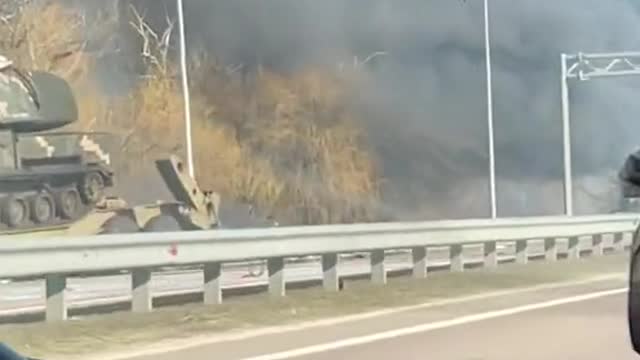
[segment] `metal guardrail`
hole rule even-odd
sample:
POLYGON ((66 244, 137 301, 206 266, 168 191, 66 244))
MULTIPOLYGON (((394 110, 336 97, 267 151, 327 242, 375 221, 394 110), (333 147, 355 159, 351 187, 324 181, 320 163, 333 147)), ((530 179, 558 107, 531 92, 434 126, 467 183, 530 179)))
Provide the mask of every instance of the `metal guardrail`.
POLYGON ((386 283, 384 260, 386 250, 410 249, 412 253, 414 278, 427 277, 427 249, 437 247, 450 247, 450 271, 463 271, 465 264, 462 248, 467 245, 484 245, 484 266, 492 267, 498 264, 497 243, 516 242, 516 263, 526 263, 529 258, 528 248, 532 240, 544 240, 545 258, 550 261, 557 260, 557 239, 568 239, 568 258, 578 258, 581 251, 579 237, 592 236, 592 251, 596 256, 604 253, 603 234, 614 234, 614 247, 624 249, 623 236, 636 230, 640 214, 617 214, 599 216, 518 218, 511 219, 447 221, 266 228, 252 229, 108 235, 75 238, 3 239, 0 243, 0 278, 45 278, 46 294, 46 317, 48 321, 67 319, 67 305, 65 300, 66 278, 72 275, 89 276, 110 271, 130 270, 132 274, 132 311, 147 312, 152 310, 151 274, 153 269, 170 266, 201 265, 204 272, 204 303, 217 304, 222 302, 221 276, 223 263, 266 259, 267 265, 269 293, 274 296, 285 296, 284 266, 286 257, 320 255, 323 274, 323 287, 329 291, 337 291, 339 287, 338 259, 340 254, 362 252, 370 253, 371 279, 374 283, 386 283))

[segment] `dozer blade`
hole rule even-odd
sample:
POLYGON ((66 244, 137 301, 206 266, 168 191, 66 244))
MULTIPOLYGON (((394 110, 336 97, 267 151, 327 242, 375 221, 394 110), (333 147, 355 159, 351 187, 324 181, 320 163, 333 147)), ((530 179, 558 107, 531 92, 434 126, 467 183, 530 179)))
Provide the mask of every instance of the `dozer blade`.
POLYGON ((219 196, 215 193, 202 191, 195 180, 188 173, 184 162, 176 156, 173 155, 166 159, 156 160, 156 166, 160 174, 176 201, 183 203, 189 207, 192 211, 190 215, 192 222, 198 227, 204 229, 212 228, 218 226, 218 212, 220 200, 219 196))

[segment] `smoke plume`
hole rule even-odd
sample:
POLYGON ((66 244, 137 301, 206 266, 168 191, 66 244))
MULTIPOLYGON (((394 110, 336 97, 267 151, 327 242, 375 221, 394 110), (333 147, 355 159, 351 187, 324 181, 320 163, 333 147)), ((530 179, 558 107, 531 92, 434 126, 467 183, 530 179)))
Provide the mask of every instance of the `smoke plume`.
MULTIPOLYGON (((380 161, 386 181, 384 197, 388 210, 403 218, 452 218, 488 215, 488 160, 485 69, 482 0, 333 0, 317 1, 283 0, 264 1, 250 0, 219 1, 185 0, 189 50, 202 46, 228 64, 259 65, 283 72, 314 64, 350 66, 380 52, 360 67, 370 78, 359 90, 358 106, 365 115, 365 126, 380 161)), ((563 209, 560 92, 560 53, 640 50, 640 6, 631 0, 566 0, 560 1, 490 0, 490 21, 499 215, 503 216, 562 213, 563 209)), ((614 203, 609 179, 635 145, 640 123, 635 120, 640 107, 635 98, 640 85, 635 79, 604 79, 599 81, 571 84, 572 136, 577 213, 609 211, 614 203)), ((175 17, 174 1, 129 0, 133 4, 146 9, 149 17, 161 25, 166 12, 175 17)))

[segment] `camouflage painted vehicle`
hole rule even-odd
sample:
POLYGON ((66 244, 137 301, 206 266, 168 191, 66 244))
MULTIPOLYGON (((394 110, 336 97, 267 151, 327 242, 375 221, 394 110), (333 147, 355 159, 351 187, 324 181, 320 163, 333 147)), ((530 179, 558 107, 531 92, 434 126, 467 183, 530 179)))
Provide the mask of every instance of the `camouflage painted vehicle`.
POLYGON ((100 202, 88 214, 74 222, 61 226, 40 229, 16 230, 3 233, 15 237, 81 236, 124 233, 206 230, 220 228, 220 197, 217 193, 201 190, 195 180, 189 176, 184 167, 182 160, 175 156, 156 160, 156 166, 163 180, 174 197, 174 201, 162 201, 130 207, 124 199, 117 197, 106 197, 100 202))
POLYGON ((86 136, 79 143, 76 139, 80 133, 47 133, 47 131, 63 127, 77 120, 78 111, 74 96, 67 82, 53 74, 42 72, 25 72, 14 66, 11 62, 0 55, 0 231, 21 230, 35 230, 68 225, 84 217, 103 201, 105 189, 112 186, 114 174, 107 164, 97 158, 85 156, 92 144, 86 136), (58 146, 52 146, 46 138, 57 138, 58 146), (67 140, 70 135, 74 140, 67 140))
POLYGON ((131 207, 122 198, 106 196, 106 189, 114 186, 114 174, 109 166, 110 158, 91 138, 96 132, 48 132, 77 121, 78 113, 75 98, 68 83, 55 75, 44 72, 24 72, 0 55, 0 235, 50 236, 55 235, 88 235, 150 231, 204 230, 219 227, 218 212, 220 200, 218 194, 201 190, 195 180, 189 176, 181 159, 175 156, 155 161, 157 169, 175 200, 131 207))

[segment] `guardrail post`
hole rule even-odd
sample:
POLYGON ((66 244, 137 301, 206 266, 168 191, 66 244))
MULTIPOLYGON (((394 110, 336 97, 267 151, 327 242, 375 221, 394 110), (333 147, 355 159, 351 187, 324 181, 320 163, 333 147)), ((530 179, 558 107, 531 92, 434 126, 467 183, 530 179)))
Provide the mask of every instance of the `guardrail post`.
POLYGON ((132 312, 150 312, 152 309, 151 277, 151 271, 148 269, 134 269, 131 275, 132 283, 132 312))
POLYGON ((222 303, 221 273, 222 265, 223 264, 216 262, 212 263, 205 263, 204 266, 204 303, 213 305, 222 303))
POLYGON ((595 256, 600 256, 604 255, 604 245, 603 238, 602 234, 596 234, 592 236, 592 255, 595 256))
POLYGON ((450 268, 452 272, 460 272, 464 271, 463 248, 462 244, 457 244, 455 245, 451 245, 450 250, 450 268))
POLYGON ((285 285, 284 268, 285 266, 283 257, 279 257, 275 258, 268 258, 267 263, 269 282, 269 294, 273 297, 280 297, 285 296, 285 285))
POLYGON ((618 252, 622 252, 625 250, 624 237, 624 233, 614 233, 613 236, 613 246, 615 251, 618 252))
POLYGON ((66 283, 66 277, 63 275, 52 274, 45 277, 46 297, 46 321, 50 322, 59 321, 63 321, 67 319, 67 308, 65 299, 66 283))
POLYGON ((322 254, 323 286, 325 290, 335 292, 339 290, 338 262, 338 253, 332 253, 330 254, 322 254))
POLYGON ((579 259, 580 257, 580 253, 579 238, 577 237, 570 237, 568 240, 568 249, 567 258, 570 259, 579 259))
POLYGON ((387 276, 384 262, 385 254, 384 250, 375 250, 370 253, 371 261, 371 281, 376 284, 386 284, 387 276))
POLYGON ((516 243, 516 263, 519 264, 527 264, 528 262, 528 240, 517 240, 516 243))
POLYGON ((490 268, 497 267, 498 263, 497 250, 497 241, 488 241, 490 242, 485 242, 483 247, 484 253, 484 266, 490 268))
POLYGON ((558 250, 557 249, 557 239, 555 238, 545 238, 544 241, 545 257, 546 261, 557 261, 558 250))
POLYGON ((427 247, 415 247, 412 249, 413 267, 413 278, 426 278, 428 269, 427 268, 427 247))

